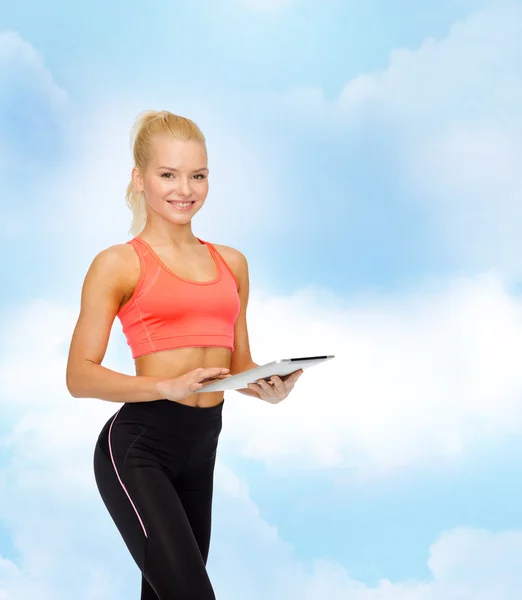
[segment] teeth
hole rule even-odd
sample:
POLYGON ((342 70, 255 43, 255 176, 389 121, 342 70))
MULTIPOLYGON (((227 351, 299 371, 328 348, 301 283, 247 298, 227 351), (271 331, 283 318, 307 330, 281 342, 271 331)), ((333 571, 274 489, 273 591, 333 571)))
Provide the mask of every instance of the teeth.
POLYGON ((186 207, 191 206, 192 202, 182 202, 168 201, 171 203, 177 205, 175 206, 186 207))

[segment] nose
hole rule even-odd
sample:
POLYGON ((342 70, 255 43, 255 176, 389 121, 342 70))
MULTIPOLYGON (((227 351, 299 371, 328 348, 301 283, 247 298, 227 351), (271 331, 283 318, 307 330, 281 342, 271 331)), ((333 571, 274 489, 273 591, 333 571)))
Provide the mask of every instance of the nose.
POLYGON ((180 196, 187 197, 191 195, 192 189, 188 180, 184 178, 180 177, 176 182, 176 187, 175 185, 177 195, 180 196))

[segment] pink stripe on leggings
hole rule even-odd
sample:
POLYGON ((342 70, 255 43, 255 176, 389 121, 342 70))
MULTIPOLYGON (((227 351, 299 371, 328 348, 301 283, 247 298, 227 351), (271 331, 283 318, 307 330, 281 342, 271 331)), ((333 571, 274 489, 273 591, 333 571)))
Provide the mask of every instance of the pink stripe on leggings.
POLYGON ((112 451, 111 440, 111 433, 113 424, 116 418, 120 411, 118 411, 112 421, 109 429, 108 436, 108 442, 111 458, 116 474, 121 485, 130 501, 133 508, 138 518, 144 533, 147 538, 148 536, 145 527, 136 507, 129 494, 119 475, 113 455, 112 451))

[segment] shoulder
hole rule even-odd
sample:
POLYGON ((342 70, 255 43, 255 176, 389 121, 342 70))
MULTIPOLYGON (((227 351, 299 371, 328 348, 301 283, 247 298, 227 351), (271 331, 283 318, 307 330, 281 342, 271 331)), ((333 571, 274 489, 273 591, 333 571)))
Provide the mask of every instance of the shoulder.
POLYGON ((120 244, 115 244, 103 249, 96 254, 93 260, 93 264, 95 263, 99 266, 107 268, 115 268, 123 266, 129 262, 129 259, 136 253, 129 243, 122 243, 120 244))
POLYGON ((103 249, 97 253, 92 261, 90 269, 100 275, 114 278, 123 279, 129 276, 139 264, 139 260, 131 244, 124 243, 112 245, 103 249))
POLYGON ((239 270, 241 272, 248 268, 247 260, 245 256, 241 251, 230 246, 219 244, 213 243, 213 245, 225 260, 229 266, 233 269, 239 270))

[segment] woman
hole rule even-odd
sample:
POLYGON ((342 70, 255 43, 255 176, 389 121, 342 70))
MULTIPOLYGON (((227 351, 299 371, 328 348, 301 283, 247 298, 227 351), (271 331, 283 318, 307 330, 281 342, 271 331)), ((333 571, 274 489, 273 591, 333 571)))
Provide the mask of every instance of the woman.
MULTIPOLYGON (((207 600, 215 597, 206 569, 210 540, 214 465, 221 426, 224 392, 194 393, 211 380, 224 378, 256 366, 251 357, 246 319, 249 284, 247 261, 241 251, 201 240, 192 234, 191 219, 202 208, 208 193, 207 151, 204 136, 193 121, 165 111, 146 111, 139 116, 133 129, 133 168, 126 199, 133 213, 132 240, 106 248, 95 257, 87 273, 82 290, 80 314, 72 337, 67 368, 67 387, 72 396, 124 403, 102 428, 94 452, 94 472, 100 495, 142 574, 141 600, 207 600), (118 315, 135 362, 136 376, 118 373, 102 366, 113 321, 118 315)), ((283 379, 275 376, 239 391, 274 404, 285 399, 303 370, 298 371, 283 379)))

